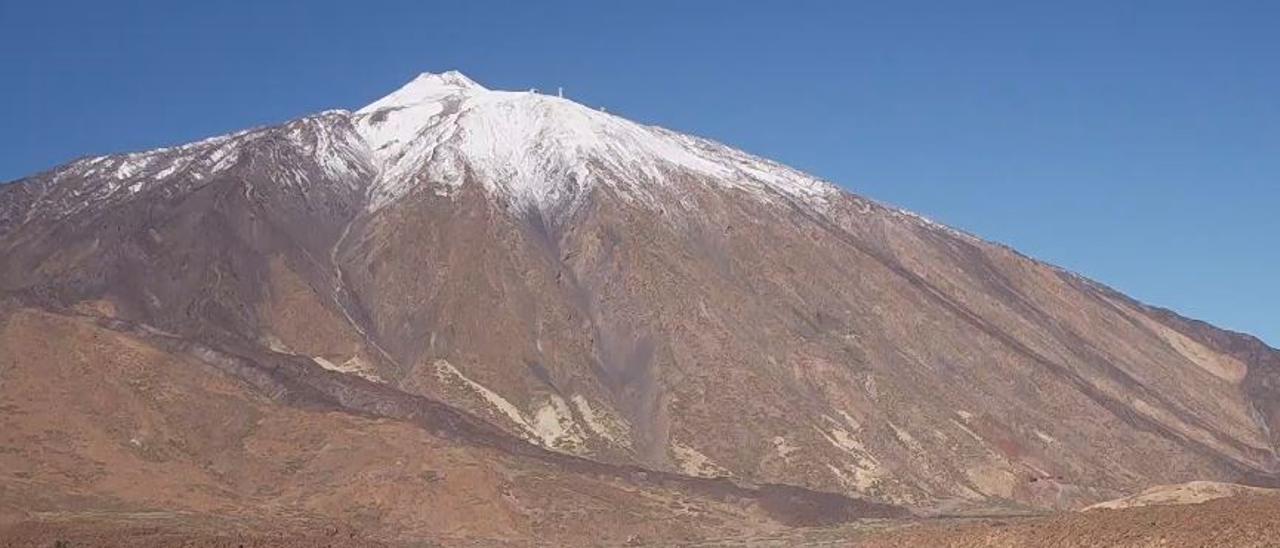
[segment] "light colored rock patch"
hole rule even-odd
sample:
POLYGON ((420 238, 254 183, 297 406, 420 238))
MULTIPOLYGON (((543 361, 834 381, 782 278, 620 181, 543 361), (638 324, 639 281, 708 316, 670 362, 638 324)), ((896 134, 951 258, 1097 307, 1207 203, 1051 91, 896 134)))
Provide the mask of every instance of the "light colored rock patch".
POLYGON ((857 430, 861 428, 861 423, 846 412, 842 410, 838 410, 837 412, 844 420, 847 425, 852 429, 857 430))
POLYGON ((367 362, 358 356, 353 356, 341 364, 337 364, 325 358, 318 356, 313 356, 312 360, 325 369, 346 374, 352 374, 373 382, 385 382, 382 378, 377 375, 372 365, 367 362))
POLYGON ((829 430, 824 430, 815 426, 816 430, 830 443, 837 448, 847 453, 862 455, 867 453, 865 447, 850 430, 845 428, 846 424, 855 431, 861 430, 861 424, 846 413, 838 412, 845 418, 843 422, 825 414, 821 417, 829 423, 829 430))
POLYGON ((786 462, 790 465, 790 456, 800 450, 799 448, 790 444, 786 438, 782 436, 776 436, 771 440, 774 447, 774 451, 786 462))
POLYGON ((571 397, 571 402, 585 422, 588 430, 616 446, 631 447, 630 428, 626 422, 605 410, 597 410, 592 408, 588 400, 582 394, 576 394, 571 397))
POLYGON ((872 374, 868 373, 863 382, 863 387, 866 393, 870 396, 872 400, 878 399, 878 386, 874 377, 872 374))
POLYGON ((858 490, 857 484, 858 482, 853 475, 837 466, 831 464, 827 464, 827 467, 845 489, 850 490, 858 490))
POLYGON ((1111 300, 1113 304, 1132 311, 1131 315, 1157 334, 1176 351, 1190 361, 1211 374, 1221 379, 1234 384, 1240 383, 1247 373, 1248 366, 1235 358, 1218 353, 1141 312, 1111 300))
POLYGON ((1089 506, 1084 510, 1113 509, 1158 505, 1194 504, 1227 497, 1249 494, 1272 495, 1280 492, 1280 490, 1226 483, 1205 481, 1196 481, 1183 484, 1165 485, 1150 488, 1138 494, 1089 506))
POLYGON ((693 448, 673 440, 670 449, 673 458, 683 473, 687 475, 706 477, 726 477, 732 475, 729 471, 715 464, 710 458, 693 448))
POLYGON ((924 449, 912 435, 904 429, 891 422, 888 423, 894 432, 897 439, 905 446, 915 452, 919 453, 923 453, 924 449))
POLYGON ((263 341, 273 352, 289 354, 294 354, 294 352, 278 337, 272 334, 268 334, 263 337, 263 341))
POLYGON ((883 470, 873 462, 861 460, 855 458, 853 463, 838 465, 828 463, 827 466, 845 490, 860 493, 867 493, 876 487, 880 482, 884 474, 883 470))
POLYGON ((985 440, 978 435, 969 428, 964 424, 954 419, 950 419, 951 422, 961 430, 979 442, 985 443, 985 440))
POLYGON ((832 418, 823 416, 831 423, 830 430, 824 430, 815 426, 815 430, 834 447, 845 454, 845 458, 840 463, 827 463, 828 467, 841 485, 847 490, 855 492, 864 493, 876 486, 885 474, 878 460, 867 450, 865 445, 854 434, 839 426, 839 422, 832 418))
POLYGON ((533 432, 545 447, 568 450, 574 452, 582 449, 584 440, 582 429, 574 419, 568 403, 561 397, 557 395, 551 395, 545 403, 537 409, 531 422, 533 432))
POLYGON ((322 356, 307 356, 298 353, 274 334, 267 334, 262 337, 262 341, 271 351, 291 355, 309 357, 314 363, 327 370, 358 376, 373 382, 385 383, 384 379, 377 375, 374 366, 359 356, 353 356, 339 364, 322 356))
POLYGON ((584 449, 585 434, 582 427, 574 418, 569 403, 557 395, 551 395, 538 407, 531 417, 526 416, 519 408, 497 393, 465 376, 446 360, 436 360, 435 365, 438 378, 444 383, 458 383, 477 394, 496 411, 507 418, 518 427, 523 437, 529 441, 550 449, 576 454, 581 453, 584 449))
MULTIPOLYGON (((815 430, 820 434, 833 446, 855 460, 859 466, 868 470, 878 470, 879 462, 870 453, 862 442, 852 433, 838 426, 832 426, 829 430, 825 431, 815 426, 815 430)), ((835 420, 828 417, 823 417, 834 424, 838 424, 835 420)))
POLYGON ((1219 449, 1228 454, 1239 454, 1234 448, 1224 444, 1200 427, 1193 425, 1189 425, 1178 417, 1163 409, 1152 405, 1140 398, 1132 398, 1131 403, 1134 410, 1150 419, 1166 425, 1187 436, 1219 449))
POLYGON ((851 453, 861 455, 866 453, 865 446, 849 432, 842 428, 836 427, 832 427, 826 432, 819 430, 830 443, 837 448, 847 453, 851 453))
POLYGON ((441 359, 434 362, 438 378, 444 383, 459 382, 479 395, 496 410, 520 427, 525 435, 538 440, 542 439, 534 434, 535 430, 524 417, 518 408, 500 395, 465 376, 446 360, 441 359))
POLYGON ((1160 336, 1176 350, 1190 361, 1219 378, 1234 384, 1240 383, 1247 374, 1248 367, 1237 359, 1217 353, 1195 341, 1175 331, 1148 319, 1147 322, 1155 328, 1160 336))
POLYGON ((979 492, 985 495, 1006 498, 1011 498, 1019 481, 1018 477, 1008 470, 989 464, 981 464, 965 470, 966 477, 972 482, 979 492))
POLYGON ((1043 432, 1038 429, 1034 429, 1034 434, 1039 438, 1046 443, 1051 444, 1057 443, 1057 439, 1043 432))

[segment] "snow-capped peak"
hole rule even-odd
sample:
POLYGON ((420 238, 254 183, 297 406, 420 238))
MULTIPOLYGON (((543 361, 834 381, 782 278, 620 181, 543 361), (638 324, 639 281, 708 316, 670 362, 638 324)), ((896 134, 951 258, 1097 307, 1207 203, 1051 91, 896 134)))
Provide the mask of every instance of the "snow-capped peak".
MULTIPOLYGON (((624 198, 657 205, 657 199, 682 201, 688 190, 676 181, 742 191, 762 201, 780 200, 820 207, 839 191, 834 186, 797 171, 714 142, 642 124, 560 97, 529 91, 491 91, 455 70, 438 74, 423 73, 391 93, 354 112, 334 110, 286 123, 172 148, 89 159, 68 165, 64 172, 92 182, 94 196, 123 196, 183 174, 192 180, 203 180, 234 166, 261 149, 286 145, 295 153, 316 162, 330 181, 365 188, 370 210, 376 210, 421 189, 445 196, 469 181, 482 185, 492 195, 504 197, 507 203, 556 215, 573 211, 594 188, 610 188, 624 198)), ((295 176, 278 178, 275 182, 304 184, 295 176)))
POLYGON ((439 74, 423 74, 387 96, 354 113, 355 127, 372 150, 381 173, 370 187, 372 210, 394 201, 427 183, 440 192, 459 186, 468 175, 492 192, 545 212, 571 210, 594 186, 603 185, 618 189, 625 196, 649 201, 681 173, 697 175, 696 179, 746 191, 768 201, 779 197, 819 204, 836 191, 834 186, 793 170, 716 143, 641 124, 566 99, 530 91, 491 91, 455 71, 439 74))
POLYGON ((360 109, 356 114, 366 114, 389 108, 404 108, 427 101, 436 100, 445 96, 471 91, 487 91, 482 86, 456 70, 452 70, 442 73, 423 72, 400 88, 388 95, 360 109))

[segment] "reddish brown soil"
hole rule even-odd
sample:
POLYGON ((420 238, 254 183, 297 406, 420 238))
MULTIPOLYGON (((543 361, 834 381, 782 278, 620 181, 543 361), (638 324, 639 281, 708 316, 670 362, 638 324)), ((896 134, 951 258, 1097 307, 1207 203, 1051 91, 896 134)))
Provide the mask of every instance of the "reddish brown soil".
POLYGON ((65 548, 92 547, 129 547, 278 548, 317 548, 332 547, 371 548, 387 546, 383 543, 367 539, 358 532, 335 527, 317 526, 312 530, 284 530, 265 532, 224 532, 218 533, 188 530, 175 525, 124 525, 106 522, 88 520, 67 522, 23 522, 0 530, 0 547, 54 547, 65 548))
MULTIPOLYGON (((1280 496, 1241 496, 1198 504, 1087 511, 1037 517, 927 520, 914 522, 872 521, 832 528, 799 528, 771 532, 743 530, 742 534, 710 540, 674 539, 635 534, 624 540, 593 542, 581 535, 572 545, 727 546, 852 546, 871 548, 947 547, 952 548, 1056 547, 1061 548, 1111 546, 1134 547, 1280 547, 1280 496)), ((319 523, 282 525, 198 522, 193 524, 167 519, 146 523, 145 519, 118 521, 78 519, 57 521, 27 522, 0 528, 0 547, 54 546, 79 547, 169 546, 223 548, 252 547, 364 547, 460 545, 475 546, 524 545, 537 542, 527 539, 439 539, 432 541, 387 543, 370 539, 364 531, 319 523)))
POLYGON ((857 545, 880 548, 900 548, 924 546, 969 547, 1085 547, 1108 546, 1143 547, 1171 546, 1224 547, 1257 547, 1280 546, 1280 496, 1242 496, 1189 505, 1161 506, 1066 513, 1036 518, 989 520, 971 523, 931 523, 862 538, 857 545))

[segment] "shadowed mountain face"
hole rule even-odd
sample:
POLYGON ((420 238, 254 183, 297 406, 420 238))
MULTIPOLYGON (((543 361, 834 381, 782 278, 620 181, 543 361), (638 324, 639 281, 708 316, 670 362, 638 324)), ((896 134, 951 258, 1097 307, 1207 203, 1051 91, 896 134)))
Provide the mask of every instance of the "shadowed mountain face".
MULTIPOLYGON (((596 482, 683 497, 722 512, 762 512, 780 525, 896 512, 862 500, 940 511, 971 505, 1081 506, 1162 484, 1206 479, 1268 485, 1277 472, 1273 431, 1280 423, 1280 354, 1258 341, 1143 305, 1091 281, 719 144, 633 123, 556 97, 487 90, 458 73, 424 76, 357 112, 332 111, 285 124, 158 151, 84 159, 0 188, 0 289, 10 343, 0 377, 6 406, 24 408, 11 388, 65 366, 67 351, 86 361, 71 385, 88 397, 140 373, 91 366, 115 353, 100 340, 122 337, 173 376, 194 367, 236 386, 285 425, 262 441, 289 454, 307 412, 342 421, 357 459, 389 451, 372 431, 413 425, 449 452, 480 451, 479 461, 540 473, 566 486, 596 482), (31 322, 78 326, 49 339, 57 348, 16 352, 44 330, 31 322)), ((33 464, 59 440, 38 436, 11 440, 30 470, 1 480, 53 488, 50 510, 92 493, 143 508, 164 507, 167 499, 131 499, 118 492, 113 474, 136 458, 200 469, 203 487, 248 508, 265 500, 238 487, 248 479, 217 464, 222 450, 191 433, 167 450, 104 460, 71 449, 65 477, 33 464), (75 476, 91 460, 98 472, 75 476)), ((139 427, 86 420, 41 430, 138 454, 139 427)), ((320 516, 336 515, 312 504, 341 471, 324 467, 300 487, 276 470, 254 480, 297 492, 288 501, 320 516)), ((464 497, 508 506, 512 525, 495 536, 543 530, 520 495, 497 489, 464 497)), ((189 421, 135 389, 111 391, 110 404, 136 406, 179 429, 189 421)), ((247 411, 194 398, 182 411, 208 419, 247 411)), ((408 517, 380 510, 358 519, 410 528, 408 517)), ((157 476, 181 486, 197 477, 162 467, 157 476)), ((454 492, 430 499, 443 508, 464 495, 454 492)), ((184 399, 196 385, 177 383, 170 396, 184 399)), ((34 414, 9 415, 15 427, 34 414)))

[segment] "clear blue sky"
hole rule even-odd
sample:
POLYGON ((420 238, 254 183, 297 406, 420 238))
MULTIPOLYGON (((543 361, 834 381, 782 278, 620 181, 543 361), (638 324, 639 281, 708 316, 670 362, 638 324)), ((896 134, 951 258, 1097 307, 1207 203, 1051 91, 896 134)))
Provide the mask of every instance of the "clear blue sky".
POLYGON ((287 119, 323 109, 359 107, 423 71, 461 70, 491 88, 565 87, 572 98, 650 123, 711 137, 806 170, 867 196, 902 206, 1090 276, 1146 301, 1280 343, 1280 2, 877 2, 627 2, 332 2, 0 2, 0 180, 13 179, 82 155, 150 148, 287 119))

